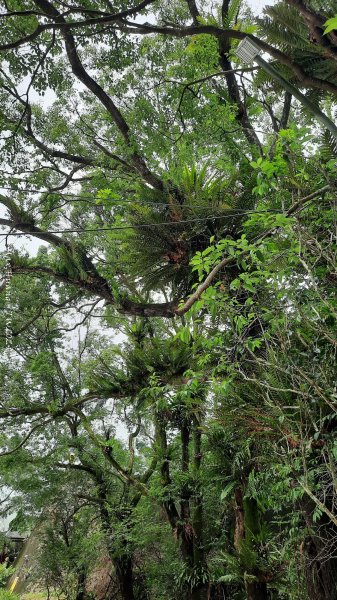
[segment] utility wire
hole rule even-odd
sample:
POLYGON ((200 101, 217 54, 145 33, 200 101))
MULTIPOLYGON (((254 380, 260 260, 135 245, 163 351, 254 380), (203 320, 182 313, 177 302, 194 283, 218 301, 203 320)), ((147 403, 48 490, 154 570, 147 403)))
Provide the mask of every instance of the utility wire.
MULTIPOLYGON (((245 209, 227 208, 229 214, 214 215, 210 215, 203 217, 188 219, 182 219, 179 221, 166 221, 155 223, 150 223, 104 227, 92 228, 70 229, 60 229, 35 232, 26 232, 22 231, 18 232, 12 232, 0 233, 0 236, 5 237, 10 235, 13 236, 29 236, 36 237, 33 233, 45 234, 82 233, 92 232, 95 233, 107 231, 116 231, 132 229, 137 229, 167 226, 176 226, 182 224, 220 219, 224 219, 227 217, 234 217, 237 212, 241 215, 264 214, 286 214, 285 212, 278 209, 245 209)), ((10 225, 1 225, 4 227, 10 225)), ((158 203, 154 203, 155 206, 158 203)))
MULTIPOLYGON (((63 192, 59 190, 55 191, 40 190, 25 188, 21 189, 13 187, 5 186, 0 185, 0 189, 16 192, 24 192, 36 194, 57 195, 61 197, 67 197, 62 200, 66 200, 69 198, 69 201, 76 199, 85 201, 86 200, 97 200, 104 202, 104 198, 94 195, 83 195, 63 192)), ((149 205, 154 207, 159 206, 167 206, 172 207, 172 203, 152 201, 150 200, 124 199, 117 203, 114 201, 113 207, 121 207, 125 204, 145 205, 149 205)), ((210 208, 205 204, 193 204, 189 205, 185 204, 184 208, 194 209, 195 208, 210 208)), ((109 196, 105 199, 109 202, 109 196)), ((177 202, 176 202, 177 206, 182 206, 177 202)), ((233 208, 232 210, 241 210, 233 208)), ((55 206, 55 210, 59 207, 55 206)))
MULTIPOLYGON (((115 231, 131 229, 150 228, 154 227, 169 226, 173 227, 182 224, 196 222, 200 222, 217 219, 224 219, 227 215, 210 215, 206 217, 190 219, 183 219, 176 222, 170 221, 154 223, 149 223, 108 227, 74 229, 52 230, 29 232, 9 232, 0 234, 0 236, 19 236, 26 235, 36 237, 36 234, 53 234, 74 233, 78 233, 95 232, 93 233, 108 231, 115 231)), ((259 211, 257 210, 247 211, 243 211, 247 214, 263 213, 286 214, 276 209, 267 209, 259 211)))
MULTIPOLYGON (((85 195, 85 196, 78 194, 67 193, 60 191, 50 191, 44 190, 44 191, 26 188, 20 189, 14 187, 4 186, 0 185, 0 190, 2 189, 17 192, 25 192, 37 194, 57 195, 69 197, 69 201, 74 199, 83 200, 98 200, 104 202, 105 199, 95 195, 85 195)), ((167 206, 172 207, 172 203, 152 201, 150 200, 122 199, 119 203, 115 202, 111 208, 115 207, 123 207, 124 204, 149 205, 154 207, 161 206, 167 206)), ((177 208, 193 209, 196 208, 211 208, 205 204, 187 204, 182 206, 176 201, 177 208)), ((254 209, 240 209, 233 207, 229 207, 225 210, 247 213, 245 212, 254 212, 254 209)), ((265 213, 274 209, 265 209, 265 213)), ((219 208, 221 208, 221 204, 219 202, 219 208)), ((105 200, 109 201, 108 196, 105 200)), ((56 205, 55 210, 58 208, 56 205)), ((258 212, 263 212, 259 210, 258 212)))

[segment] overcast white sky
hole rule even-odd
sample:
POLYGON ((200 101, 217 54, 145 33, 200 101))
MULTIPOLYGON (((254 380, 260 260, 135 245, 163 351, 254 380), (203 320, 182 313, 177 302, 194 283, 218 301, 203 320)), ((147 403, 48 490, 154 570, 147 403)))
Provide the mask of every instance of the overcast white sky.
POLYGON ((270 6, 271 5, 275 4, 275 0, 266 0, 268 1, 260 0, 246 0, 248 5, 251 7, 254 12, 254 14, 261 14, 264 7, 268 5, 270 6))

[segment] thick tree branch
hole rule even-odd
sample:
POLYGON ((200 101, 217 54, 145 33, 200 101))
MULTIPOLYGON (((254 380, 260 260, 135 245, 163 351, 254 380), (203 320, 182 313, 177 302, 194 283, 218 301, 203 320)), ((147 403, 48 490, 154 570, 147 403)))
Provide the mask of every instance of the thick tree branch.
MULTIPOLYGON (((78 54, 74 38, 69 28, 63 27, 68 24, 60 12, 47 0, 34 0, 37 5, 56 21, 55 22, 62 25, 61 30, 65 43, 67 56, 73 73, 82 84, 94 94, 106 109, 118 128, 126 144, 131 151, 131 159, 134 166, 148 184, 157 189, 162 190, 164 185, 161 180, 149 170, 144 159, 134 148, 134 141, 129 126, 120 111, 111 98, 99 84, 89 74, 84 67, 78 54)), ((145 0, 145 5, 150 2, 145 0)))
MULTIPOLYGON (((120 313, 135 316, 149 317, 162 316, 170 318, 174 316, 174 312, 175 302, 153 303, 148 303, 136 302, 126 297, 124 297, 117 301, 106 279, 101 276, 90 258, 82 252, 82 248, 77 248, 81 256, 82 262, 82 266, 86 273, 86 277, 83 277, 79 272, 77 277, 72 276, 63 271, 59 271, 48 266, 28 264, 15 264, 15 259, 12 264, 12 269, 13 273, 26 273, 45 274, 65 283, 80 288, 86 292, 103 299, 109 304, 114 304, 120 313)), ((0 219, 0 225, 4 225, 18 230, 31 235, 49 243, 57 248, 63 248, 68 254, 71 259, 76 245, 73 246, 68 240, 49 232, 42 230, 33 223, 27 220, 27 215, 22 215, 19 208, 13 201, 4 196, 0 195, 0 203, 4 204, 10 212, 12 219, 0 219)))
POLYGON ((0 419, 3 419, 21 416, 48 415, 55 419, 65 416, 70 413, 74 414, 79 409, 88 402, 95 401, 102 398, 109 398, 113 395, 104 390, 100 390, 96 392, 90 392, 82 396, 68 399, 68 402, 61 407, 53 410, 48 406, 41 404, 30 405, 22 408, 13 407, 9 407, 2 405, 2 409, 0 411, 0 419))
POLYGON ((10 450, 0 452, 0 457, 6 456, 10 455, 14 453, 24 446, 24 445, 35 432, 36 431, 42 427, 46 427, 44 426, 52 419, 50 419, 46 421, 43 421, 43 423, 39 423, 33 427, 32 428, 28 433, 16 447, 10 450))
POLYGON ((126 21, 117 27, 122 31, 137 35, 147 35, 151 33, 156 33, 169 36, 181 38, 197 35, 209 34, 215 37, 220 41, 223 40, 234 39, 241 40, 248 37, 257 43, 261 49, 268 53, 279 62, 291 69, 298 80, 304 87, 316 89, 322 89, 337 96, 337 85, 333 83, 308 75, 304 70, 285 53, 281 51, 253 35, 236 30, 223 29, 212 25, 204 25, 185 27, 179 27, 169 26, 169 27, 146 24, 140 24, 126 21))
MULTIPOLYGON (((177 300, 163 303, 146 303, 136 302, 128 298, 122 298, 117 302, 107 281, 99 275, 91 261, 86 257, 89 267, 88 271, 90 275, 87 279, 79 278, 75 279, 66 274, 59 272, 46 266, 26 265, 12 265, 13 273, 43 273, 70 285, 80 288, 87 292, 103 299, 109 304, 113 304, 120 313, 129 315, 145 317, 163 317, 170 318, 183 315, 197 302, 204 291, 210 286, 221 269, 235 262, 237 257, 226 257, 215 266, 203 282, 199 285, 197 289, 182 306, 178 306, 177 300)), ((11 221, 0 219, 0 223, 26 231, 55 245, 61 245, 68 248, 65 242, 59 237, 40 230, 33 225, 24 224, 18 225, 11 221)), ((285 214, 291 216, 301 209, 304 204, 317 197, 331 190, 331 186, 327 185, 294 203, 285 214)), ((261 241, 272 234, 274 229, 265 232, 258 237, 261 241)))
POLYGON ((229 4, 230 4, 230 0, 223 0, 221 8, 221 12, 222 22, 224 24, 228 14, 229 4))
POLYGON ((160 303, 146 303, 136 302, 127 298, 121 298, 119 302, 116 301, 109 286, 106 281, 102 278, 96 281, 79 279, 75 279, 46 266, 26 265, 16 264, 12 261, 12 269, 13 273, 24 274, 48 275, 55 279, 64 283, 81 289, 85 292, 103 299, 108 304, 114 305, 119 313, 126 315, 144 317, 160 317, 171 318, 175 316, 177 305, 176 301, 160 303))
POLYGON ((200 12, 199 11, 197 7, 196 2, 195 0, 186 0, 193 22, 194 25, 199 25, 200 12))
MULTIPOLYGON (((219 39, 219 62, 225 74, 228 92, 231 102, 237 106, 237 112, 235 116, 236 120, 240 125, 247 140, 251 145, 257 149, 259 154, 262 154, 262 147, 259 139, 250 121, 246 107, 244 102, 241 98, 239 87, 233 69, 232 64, 229 58, 229 54, 231 46, 231 42, 230 38, 219 39)), ((225 23, 228 15, 229 0, 223 0, 221 11, 222 17, 222 23, 225 23)))
POLYGON ((145 485, 139 480, 131 475, 128 470, 123 468, 112 454, 111 448, 107 444, 105 440, 95 433, 87 417, 81 410, 78 409, 74 412, 80 417, 81 423, 83 427, 87 432, 90 438, 96 447, 101 450, 103 454, 110 463, 125 482, 131 484, 140 492, 145 495, 147 495, 148 491, 145 485))
POLYGON ((262 147, 258 137, 249 119, 245 105, 241 98, 239 88, 232 65, 228 57, 230 49, 230 44, 228 39, 219 40, 219 47, 220 63, 226 78, 228 92, 230 99, 237 108, 237 112, 235 116, 237 122, 241 125, 243 132, 249 143, 256 147, 261 155, 262 151, 262 147))
POLYGON ((286 0, 286 2, 296 8, 302 16, 310 32, 311 43, 318 44, 322 47, 323 53, 326 57, 337 61, 337 34, 333 31, 326 35, 324 35, 325 23, 328 17, 318 13, 309 7, 301 0, 286 0))
MULTIPOLYGON (((78 28, 101 24, 104 18, 104 23, 111 22, 115 22, 115 28, 136 35, 147 35, 153 33, 176 37, 184 37, 196 35, 207 34, 215 36, 220 40, 236 39, 240 40, 248 36, 252 39, 265 51, 278 61, 291 69, 298 80, 304 87, 316 89, 322 89, 337 96, 337 85, 327 81, 309 75, 294 61, 285 53, 281 51, 253 35, 236 30, 228 30, 212 25, 194 25, 189 27, 161 26, 131 22, 116 15, 95 19, 73 22, 67 22, 62 15, 60 15, 63 19, 63 23, 58 23, 39 25, 34 32, 15 41, 5 44, 0 45, 0 50, 6 50, 13 49, 32 41, 44 31, 50 29, 62 29, 66 32, 78 28)), ((54 14, 54 18, 58 16, 54 14)))
MULTIPOLYGON (((134 7, 112 14, 111 13, 97 18, 93 18, 80 21, 72 21, 68 22, 64 19, 65 15, 60 13, 50 4, 51 8, 65 21, 61 23, 63 24, 55 23, 39 24, 35 30, 30 34, 6 44, 0 45, 0 51, 4 51, 17 48, 37 38, 42 33, 45 31, 59 29, 73 29, 80 28, 84 26, 89 26, 107 24, 120 21, 120 20, 137 14, 145 8, 157 0, 144 0, 134 7)), ((44 12, 34 11, 18 11, 0 15, 0 18, 4 18, 16 16, 28 16, 28 13, 47 18, 54 18, 55 14, 49 13, 45 8, 47 7, 40 5, 44 12)), ((86 12, 76 10, 75 6, 71 12, 86 12)), ((97 13, 97 11, 90 11, 97 13)))
POLYGON ((292 95, 288 92, 286 90, 285 94, 283 108, 279 126, 279 130, 286 129, 287 127, 289 117, 291 108, 292 95))
MULTIPOLYGON (((24 101, 16 89, 3 83, 0 85, 5 90, 24 107, 24 112, 20 120, 20 124, 25 116, 26 126, 22 128, 24 135, 33 142, 33 144, 49 156, 56 158, 60 158, 74 163, 79 165, 88 166, 95 166, 95 161, 90 158, 69 153, 51 148, 36 137, 32 127, 32 110, 28 100, 24 101)), ((7 118, 7 122, 12 125, 18 126, 17 120, 7 118)))

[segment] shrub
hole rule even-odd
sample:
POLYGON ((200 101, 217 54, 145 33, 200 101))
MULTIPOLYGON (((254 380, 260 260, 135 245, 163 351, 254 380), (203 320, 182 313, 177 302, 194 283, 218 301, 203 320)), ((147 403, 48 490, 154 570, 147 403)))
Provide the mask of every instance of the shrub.
POLYGON ((5 586, 8 579, 14 572, 16 570, 12 567, 7 567, 5 563, 1 563, 3 564, 0 564, 0 587, 5 586))
POLYGON ((0 600, 20 600, 18 595, 13 593, 8 590, 2 589, 0 589, 0 600))

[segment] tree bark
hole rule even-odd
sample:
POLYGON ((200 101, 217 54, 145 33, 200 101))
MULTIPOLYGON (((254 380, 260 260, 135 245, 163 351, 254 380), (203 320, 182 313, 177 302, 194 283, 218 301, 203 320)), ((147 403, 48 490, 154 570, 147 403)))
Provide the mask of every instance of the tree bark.
MULTIPOLYGON (((260 527, 258 510, 256 500, 249 498, 244 498, 244 487, 245 483, 235 490, 235 521, 234 544, 236 550, 239 556, 241 551, 242 545, 244 543, 253 549, 251 536, 258 532, 260 527)), ((247 600, 268 600, 268 591, 266 582, 264 580, 266 574, 261 572, 253 563, 249 575, 255 576, 256 581, 245 581, 247 600)))
POLYGON ((199 586, 190 591, 188 596, 188 600, 208 600, 209 598, 209 584, 203 584, 199 586))
POLYGON ((268 594, 267 587, 266 583, 262 582, 251 582, 246 584, 247 600, 268 600, 268 594))
POLYGON ((304 574, 307 586, 308 595, 311 600, 337 600, 337 559, 330 547, 331 540, 336 539, 337 533, 336 527, 331 523, 325 515, 322 515, 319 525, 315 527, 312 522, 312 517, 313 507, 310 501, 304 508, 307 523, 311 530, 319 529, 318 535, 313 534, 307 537, 303 545, 303 552, 305 561, 304 568, 304 574))
POLYGON ((225 74, 229 98, 237 108, 237 112, 235 117, 237 121, 242 128, 243 133, 249 143, 252 147, 252 151, 258 156, 262 153, 262 148, 258 137, 249 119, 245 104, 241 99, 239 87, 237 83, 232 64, 229 59, 228 56, 230 48, 230 42, 221 40, 219 44, 220 64, 225 74))
MULTIPOLYGON (((194 492, 192 516, 193 544, 191 548, 193 555, 189 558, 196 570, 205 569, 206 565, 205 554, 203 544, 203 501, 200 486, 200 471, 202 459, 201 432, 199 420, 195 417, 192 424, 193 440, 193 453, 192 470, 194 482, 194 492)), ((210 582, 197 584, 189 593, 188 600, 209 600, 210 594, 210 582)))
MULTIPOLYGON (((104 531, 106 540, 108 554, 115 569, 116 577, 120 591, 121 599, 124 600, 135 600, 134 589, 133 560, 132 555, 128 552, 126 547, 124 554, 117 555, 114 545, 115 534, 111 524, 109 512, 107 506, 108 493, 104 479, 97 471, 95 474, 96 481, 99 487, 99 495, 102 502, 100 506, 100 514, 103 531, 104 531)), ((119 539, 119 544, 122 542, 119 539)), ((127 544, 125 541, 125 547, 127 544)))
POLYGON ((132 558, 128 556, 124 556, 114 560, 114 564, 119 585, 120 593, 122 600, 135 600, 134 589, 134 584, 133 569, 132 558))
POLYGON ((76 595, 76 600, 85 600, 86 596, 85 585, 86 587, 86 572, 83 568, 78 574, 78 579, 76 595))

